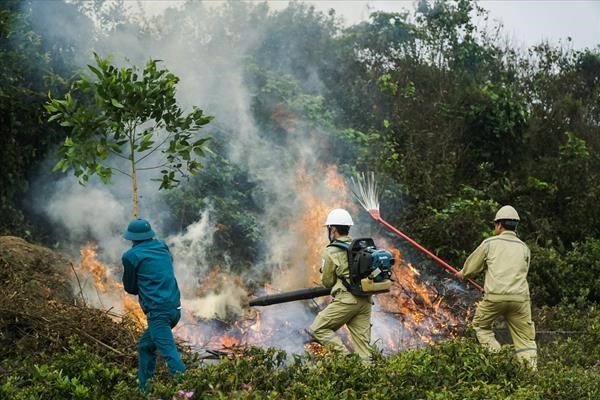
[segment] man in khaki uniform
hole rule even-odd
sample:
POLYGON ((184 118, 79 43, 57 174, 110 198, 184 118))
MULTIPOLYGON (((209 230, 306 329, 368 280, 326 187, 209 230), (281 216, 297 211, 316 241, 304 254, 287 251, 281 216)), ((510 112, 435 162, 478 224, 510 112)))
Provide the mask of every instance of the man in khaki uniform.
MULTIPOLYGON (((324 251, 321 269, 323 286, 332 288, 331 294, 334 299, 327 307, 318 314, 310 328, 315 338, 329 350, 347 354, 349 351, 335 332, 345 324, 348 328, 355 348, 361 359, 367 362, 370 360, 371 352, 370 340, 371 336, 371 296, 360 297, 352 295, 342 282, 341 278, 349 279, 349 270, 347 252, 341 248, 333 247, 326 247, 324 251)), ((350 243, 352 239, 349 235, 349 228, 354 224, 350 215, 345 209, 334 209, 328 215, 325 224, 330 242, 336 240, 350 243)))
POLYGON ((535 331, 531 316, 531 308, 528 284, 526 280, 530 262, 530 250, 516 235, 515 230, 520 219, 516 210, 510 206, 503 206, 498 211, 494 220, 496 235, 483 241, 479 246, 467 259, 462 270, 456 273, 457 277, 464 279, 485 270, 484 297, 477 309, 472 323, 479 342, 493 350, 499 350, 501 346, 496 339, 492 330, 492 324, 499 315, 504 317, 514 344, 517 357, 527 361, 533 370, 537 369, 537 347, 535 341, 535 331))

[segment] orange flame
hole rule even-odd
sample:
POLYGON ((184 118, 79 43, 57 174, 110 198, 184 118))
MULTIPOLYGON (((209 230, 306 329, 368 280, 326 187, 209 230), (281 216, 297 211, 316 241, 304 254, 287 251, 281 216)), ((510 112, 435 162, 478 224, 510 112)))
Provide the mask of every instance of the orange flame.
MULTIPOLYGON (((456 326, 459 321, 435 288, 423 279, 419 269, 404 260, 400 251, 382 238, 376 238, 377 246, 391 251, 396 261, 393 267, 394 281, 390 293, 375 296, 376 305, 372 316, 374 326, 385 325, 380 337, 388 350, 397 351, 404 347, 411 347, 434 343, 441 336, 453 336, 453 331, 449 325, 456 326)), ((350 199, 350 194, 345 182, 335 166, 323 167, 319 174, 310 174, 302 164, 296 174, 296 187, 299 207, 297 217, 286 221, 286 228, 297 234, 299 243, 290 256, 289 264, 281 273, 282 283, 276 281, 276 290, 269 281, 264 286, 265 293, 270 294, 281 290, 296 289, 299 282, 304 287, 320 284, 321 251, 327 243, 326 232, 323 225, 328 212, 335 207, 347 208, 354 216, 358 212, 350 199), (289 281, 296 287, 284 287, 289 281)), ((187 310, 182 310, 182 321, 175 329, 176 334, 193 347, 209 347, 229 350, 246 345, 272 346, 271 337, 302 329, 293 318, 275 320, 266 312, 246 308, 241 316, 227 320, 200 320, 187 310)), ((145 318, 134 297, 126 295, 120 282, 115 280, 109 268, 98 261, 96 248, 92 243, 81 247, 82 261, 77 271, 91 277, 98 292, 116 294, 125 313, 145 322, 145 318)), ((236 286, 245 287, 239 277, 224 273, 216 266, 208 275, 195 295, 201 296, 223 284, 225 279, 232 281, 236 286)), ((315 354, 324 354, 327 350, 314 343, 304 344, 305 349, 315 354)), ((349 334, 343 329, 340 334, 345 342, 349 341, 349 334)), ((317 300, 318 306, 325 306, 326 297, 317 300)))
POLYGON ((302 255, 302 259, 296 260, 294 264, 301 265, 305 263, 309 270, 306 285, 313 286, 320 283, 320 276, 321 252, 327 242, 324 222, 329 211, 334 208, 346 208, 355 212, 355 206, 349 201, 349 191, 343 177, 339 174, 335 165, 330 165, 318 176, 308 174, 302 165, 298 170, 296 184, 303 208, 301 212, 300 224, 294 224, 293 229, 298 232, 298 237, 302 238, 304 248, 307 249, 307 253, 302 255))
POLYGON ((87 243, 80 248, 81 259, 80 264, 76 266, 75 271, 77 274, 82 276, 86 279, 90 278, 99 296, 110 297, 117 300, 119 302, 121 310, 141 327, 146 327, 146 318, 137 301, 133 296, 129 295, 124 291, 122 283, 116 280, 110 269, 103 264, 98 258, 97 253, 97 245, 93 243, 87 243))

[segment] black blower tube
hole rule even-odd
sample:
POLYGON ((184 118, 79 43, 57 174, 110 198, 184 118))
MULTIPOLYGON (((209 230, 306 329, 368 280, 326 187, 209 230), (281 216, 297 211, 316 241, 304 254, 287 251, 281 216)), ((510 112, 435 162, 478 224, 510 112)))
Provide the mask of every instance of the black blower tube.
POLYGON ((331 288, 321 287, 316 287, 312 288, 308 288, 287 292, 263 296, 252 299, 249 302, 249 306, 265 306, 293 301, 309 299, 330 295, 331 291, 331 288))

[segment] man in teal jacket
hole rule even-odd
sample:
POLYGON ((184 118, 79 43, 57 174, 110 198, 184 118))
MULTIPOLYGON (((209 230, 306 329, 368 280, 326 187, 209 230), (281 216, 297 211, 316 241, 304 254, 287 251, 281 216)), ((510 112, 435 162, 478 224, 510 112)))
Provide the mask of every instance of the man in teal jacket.
POLYGON ((138 343, 138 374, 140 390, 144 390, 148 379, 154 375, 156 364, 156 351, 158 350, 167 363, 170 372, 174 375, 185 371, 185 367, 177 351, 171 329, 176 326, 180 318, 180 294, 174 273, 171 254, 167 245, 162 241, 153 239, 155 234, 147 220, 137 219, 130 222, 123 238, 133 241, 133 247, 122 255, 122 261, 124 269, 123 278, 124 291, 134 295, 138 295, 140 305, 147 318, 148 327, 144 332, 138 343))

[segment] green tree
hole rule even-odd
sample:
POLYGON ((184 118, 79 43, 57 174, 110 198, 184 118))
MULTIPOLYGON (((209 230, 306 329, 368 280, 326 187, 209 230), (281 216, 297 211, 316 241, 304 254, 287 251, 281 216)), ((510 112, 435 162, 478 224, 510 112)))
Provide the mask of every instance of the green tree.
POLYGON ((213 117, 205 115, 202 110, 196 107, 186 116, 176 102, 175 95, 178 78, 167 70, 157 68, 158 60, 150 60, 141 73, 136 67, 118 68, 95 54, 96 66, 88 66, 97 78, 93 80, 85 76, 73 83, 71 91, 62 99, 50 98, 45 106, 50 115, 49 119, 71 129, 71 134, 58 149, 60 159, 52 171, 65 171, 72 169, 83 185, 93 175, 98 175, 103 182, 109 183, 114 170, 132 178, 133 216, 138 217, 137 172, 143 170, 160 169, 160 189, 170 189, 179 183, 179 176, 188 172, 193 175, 202 165, 194 156, 202 156, 207 138, 195 139, 194 134, 203 126, 210 122, 213 117), (119 169, 111 156, 127 160, 130 168, 129 172, 119 169), (144 162, 157 151, 163 154, 159 161, 147 166, 144 162))
POLYGON ((468 88, 464 90, 466 99, 463 108, 465 124, 463 129, 461 159, 458 168, 460 173, 467 181, 478 178, 474 171, 487 164, 494 171, 504 172, 510 169, 522 156, 525 149, 523 136, 527 125, 527 110, 525 105, 513 89, 504 84, 495 84, 487 81, 477 88, 468 88))
POLYGON ((22 1, 8 0, 0 3, 0 163, 2 170, 0 177, 0 234, 29 235, 32 229, 22 208, 22 201, 29 189, 29 177, 35 164, 45 157, 50 147, 64 137, 64 128, 50 126, 44 119, 43 105, 49 90, 64 90, 68 85, 65 78, 73 73, 67 68, 57 73, 56 68, 57 64, 69 64, 67 55, 48 54, 44 48, 47 40, 32 28, 30 9, 22 1))

